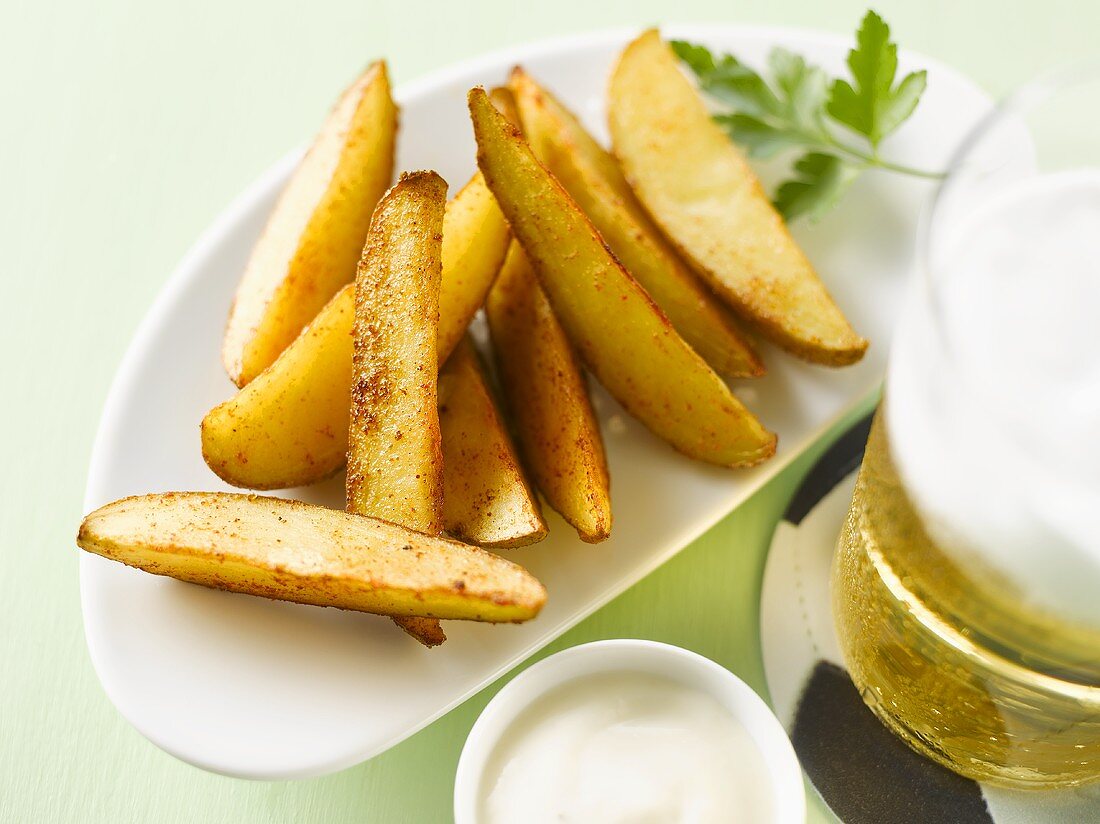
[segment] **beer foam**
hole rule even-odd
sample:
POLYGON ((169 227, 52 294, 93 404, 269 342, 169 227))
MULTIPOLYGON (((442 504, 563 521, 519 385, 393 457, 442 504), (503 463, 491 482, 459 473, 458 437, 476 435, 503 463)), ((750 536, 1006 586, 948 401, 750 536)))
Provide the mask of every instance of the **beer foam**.
POLYGON ((952 222, 931 262, 933 283, 918 276, 893 344, 887 378, 886 421, 893 455, 904 483, 934 540, 969 574, 999 573, 1032 606, 1080 623, 1100 627, 1100 169, 1039 175, 1007 186, 981 208, 952 222))

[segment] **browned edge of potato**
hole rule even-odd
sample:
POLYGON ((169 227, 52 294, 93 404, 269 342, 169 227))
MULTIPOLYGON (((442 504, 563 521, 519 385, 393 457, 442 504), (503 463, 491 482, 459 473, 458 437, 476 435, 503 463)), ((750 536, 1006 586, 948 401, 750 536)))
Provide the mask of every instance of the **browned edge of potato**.
POLYGON ((613 157, 585 129, 573 113, 518 66, 512 72, 509 84, 518 107, 523 132, 536 156, 560 182, 591 221, 617 258, 658 304, 684 339, 718 372, 729 377, 756 377, 765 373, 764 364, 748 339, 736 324, 728 309, 704 286, 663 237, 635 197, 613 157))
POLYGON ((499 376, 524 459, 534 481, 548 502, 577 532, 581 539, 592 544, 610 536, 612 521, 609 474, 600 429, 590 400, 587 383, 579 360, 519 244, 513 241, 504 265, 487 299, 486 312, 499 376))
POLYGON ((446 538, 423 535, 389 523, 297 501, 238 493, 181 492, 135 496, 110 503, 84 517, 76 541, 81 549, 142 570, 213 588, 282 600, 389 615, 428 615, 438 618, 520 623, 537 615, 547 597, 543 586, 521 566, 487 552, 446 538))
MULTIPOLYGON (((356 276, 347 482, 347 508, 350 513, 377 517, 432 536, 443 529, 443 463, 437 400, 439 294, 442 265, 442 229, 446 200, 446 183, 434 171, 403 174, 399 182, 383 196, 373 216, 356 276)), ((441 642, 442 629, 430 621, 395 618, 396 623, 428 647, 441 642)))
POLYGON ((392 181, 398 110, 392 99, 385 62, 374 62, 340 98, 283 191, 247 263, 229 315, 222 349, 223 363, 235 384, 243 387, 274 362, 338 290, 352 280, 375 205, 392 181))
POLYGON ((443 644, 447 639, 439 618, 419 616, 390 616, 395 624, 411 637, 427 648, 433 648, 443 644))
POLYGON ((702 98, 681 69, 675 55, 656 30, 648 30, 627 46, 612 73, 608 97, 608 115, 614 153, 639 200, 688 262, 731 307, 759 333, 798 357, 823 365, 842 366, 859 361, 869 344, 853 330, 797 244, 745 159, 711 117, 702 98))
POLYGON ((553 176, 540 164, 516 128, 492 105, 483 89, 475 88, 469 93, 469 105, 478 147, 478 165, 527 255, 558 318, 585 363, 626 410, 671 445, 692 458, 724 466, 748 466, 773 456, 777 439, 734 397, 724 382, 680 336, 646 292, 617 261, 589 221, 553 176))

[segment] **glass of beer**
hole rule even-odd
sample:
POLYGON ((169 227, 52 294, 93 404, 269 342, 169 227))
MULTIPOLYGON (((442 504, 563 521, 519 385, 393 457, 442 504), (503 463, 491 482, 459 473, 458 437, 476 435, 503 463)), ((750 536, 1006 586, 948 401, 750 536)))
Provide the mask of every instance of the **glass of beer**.
POLYGON ((975 780, 1020 788, 1074 787, 1100 780, 1100 69, 1093 66, 1067 69, 1023 88, 982 122, 961 147, 924 222, 918 244, 918 271, 891 349, 884 399, 874 424, 832 570, 832 608, 847 669, 869 707, 896 734, 923 755, 975 780))

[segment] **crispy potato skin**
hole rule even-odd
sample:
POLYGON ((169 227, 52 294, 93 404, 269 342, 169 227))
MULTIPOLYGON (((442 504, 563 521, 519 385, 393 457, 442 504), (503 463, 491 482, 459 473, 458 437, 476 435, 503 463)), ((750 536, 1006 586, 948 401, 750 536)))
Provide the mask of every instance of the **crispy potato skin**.
POLYGON ((472 89, 468 99, 478 147, 478 165, 529 259, 558 318, 585 363, 623 407, 678 450, 691 457, 726 467, 756 464, 774 454, 776 440, 734 396, 700 356, 686 344, 652 300, 609 251, 595 229, 557 181, 539 163, 516 129, 496 110, 482 89, 472 89))
POLYGON ((447 532, 466 542, 489 547, 517 547, 541 541, 547 533, 536 496, 528 483, 488 384, 478 355, 468 337, 456 348, 439 374, 439 403, 444 473, 444 521, 447 532))
POLYGON ((575 529, 582 540, 592 543, 609 538, 612 524, 609 476, 601 435, 579 359, 555 315, 519 243, 513 242, 505 263, 488 297, 486 309, 496 362, 526 465, 549 504, 575 529))
POLYGON ((431 648, 441 645, 447 640, 445 633, 438 618, 415 616, 391 616, 394 623, 412 637, 426 647, 431 648))
POLYGON ((378 203, 357 274, 347 482, 348 511, 380 518, 429 534, 442 532, 443 465, 437 406, 437 353, 438 300, 441 271, 441 239, 446 183, 433 172, 408 174, 378 203))
POLYGON ((211 410, 201 423, 202 454, 209 467, 228 484, 249 489, 277 489, 313 483, 332 475, 344 464, 347 449, 355 290, 351 283, 343 288, 268 369, 228 400, 211 410))
POLYGON ((613 157, 596 142, 572 113, 521 69, 515 68, 510 81, 524 133, 537 158, 557 178, 596 227, 616 257, 658 304, 684 339, 719 373, 732 377, 755 377, 765 373, 763 363, 728 311, 681 260, 639 204, 613 157))
POLYGON ((245 386, 271 364, 340 288, 353 280, 373 209, 392 179, 398 111, 392 100, 385 62, 375 62, 340 98, 311 147, 283 192, 249 260, 231 310, 223 344, 223 361, 232 380, 239 386, 245 386))
POLYGON ((481 307, 506 254, 510 238, 509 226, 479 171, 448 204, 443 222, 442 273, 440 288, 440 319, 437 348, 440 365, 446 362, 452 352, 462 339, 472 318, 481 307))
POLYGON ((680 69, 675 56, 656 30, 649 30, 626 47, 612 75, 609 91, 609 122, 614 151, 633 190, 653 218, 688 261, 723 299, 762 335, 799 357, 822 365, 841 366, 859 361, 869 344, 852 329, 789 232, 742 155, 711 118, 701 97, 680 69))
POLYGON ((422 535, 385 522, 299 502, 246 494, 189 492, 136 496, 111 503, 86 516, 80 528, 76 544, 86 551, 150 572, 210 587, 283 600, 391 615, 421 615, 494 622, 519 622, 535 617, 545 600, 545 589, 520 566, 479 549, 443 538, 422 535))
MULTIPOLYGON (((348 414, 347 401, 352 371, 351 325, 354 312, 354 287, 351 283, 286 350, 296 354, 280 359, 231 399, 215 408, 204 420, 202 434, 204 458, 218 476, 230 484, 249 489, 278 489, 313 483, 333 475, 344 465, 347 451, 348 414)), ((483 301, 502 261, 495 256, 503 223, 505 244, 510 232, 479 172, 449 204, 443 222, 442 268, 439 303, 440 327, 436 354, 456 344, 483 301)))

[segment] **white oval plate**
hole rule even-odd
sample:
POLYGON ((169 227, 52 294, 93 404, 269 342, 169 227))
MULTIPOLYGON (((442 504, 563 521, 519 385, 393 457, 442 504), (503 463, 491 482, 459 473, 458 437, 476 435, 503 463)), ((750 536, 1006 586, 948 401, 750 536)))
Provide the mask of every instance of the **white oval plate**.
MULTIPOLYGON (((873 342, 867 357, 857 367, 836 371, 806 366, 768 348, 769 377, 737 387, 740 395, 780 437, 777 458, 751 471, 721 470, 688 461, 657 441, 597 390, 613 481, 614 537, 600 546, 585 545, 555 516, 546 542, 507 553, 546 582, 550 600, 538 619, 518 627, 448 622, 448 643, 436 651, 423 649, 381 618, 223 593, 145 574, 86 554, 81 557, 81 589, 87 642, 103 687, 124 716, 154 743, 183 760, 223 774, 270 779, 311 776, 338 770, 378 754, 444 714, 663 563, 743 501, 878 386, 905 275, 910 271, 918 212, 931 190, 927 183, 872 173, 859 182, 840 209, 815 226, 798 225, 795 232, 856 328, 873 342)), ((219 347, 228 306, 248 252, 298 155, 294 153, 263 176, 198 240, 145 318, 119 370, 106 405, 92 460, 85 502, 89 510, 121 496, 154 491, 227 489, 201 460, 198 427, 204 413, 233 392, 220 364, 219 347)), ((603 138, 603 91, 610 64, 635 30, 592 34, 504 51, 448 69, 399 89, 402 117, 398 169, 438 169, 456 192, 474 170, 474 146, 464 100, 469 86, 503 82, 512 65, 522 63, 580 113, 603 138)), ((943 168, 954 144, 991 103, 974 83, 922 56, 903 55, 902 68, 928 67, 930 88, 916 115, 890 143, 890 152, 917 166, 943 168)), ((770 47, 781 43, 836 74, 841 72, 850 39, 795 30, 709 26, 667 28, 666 34, 705 42, 761 66, 770 47)), ((343 507, 342 478, 287 495, 343 507)))

